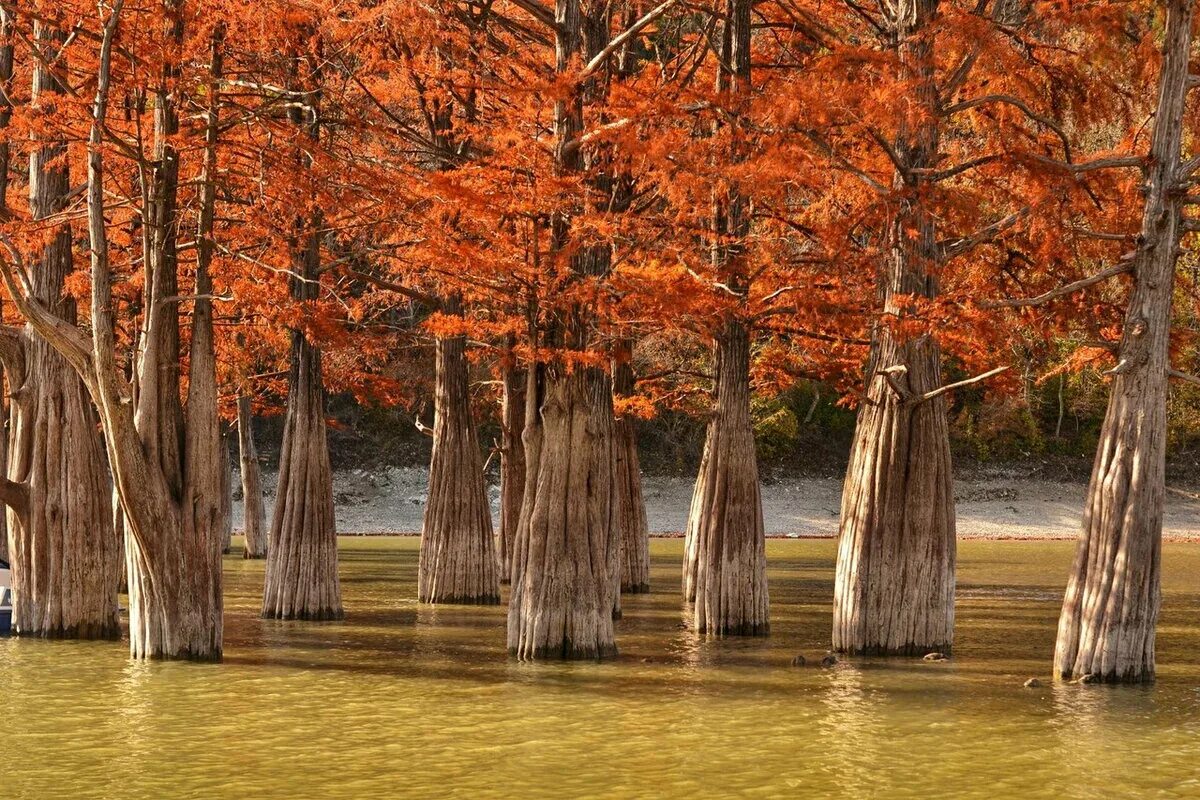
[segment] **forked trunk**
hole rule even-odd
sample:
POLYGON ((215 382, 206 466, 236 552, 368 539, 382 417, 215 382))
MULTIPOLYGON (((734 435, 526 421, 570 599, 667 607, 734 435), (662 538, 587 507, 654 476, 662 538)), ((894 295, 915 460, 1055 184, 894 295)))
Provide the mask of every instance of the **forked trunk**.
POLYGON ((518 368, 510 349, 505 353, 502 369, 503 394, 501 419, 500 506, 498 549, 501 582, 508 583, 511 579, 512 559, 525 491, 526 455, 523 440, 526 410, 525 387, 525 373, 518 368))
POLYGON ((704 452, 690 510, 685 543, 684 584, 685 599, 692 604, 695 630, 719 635, 766 635, 769 631, 769 597, 766 572, 764 523, 753 432, 750 417, 749 379, 750 347, 748 329, 737 320, 728 320, 716 339, 716 369, 715 406, 708 426, 704 452))
POLYGON ((527 520, 523 515, 517 538, 508 621, 509 652, 523 659, 596 659, 616 655, 613 623, 614 587, 610 548, 614 547, 612 520, 612 425, 611 382, 602 369, 578 368, 570 372, 547 367, 544 403, 541 408, 541 425, 526 433, 526 449, 532 464, 528 486, 535 486, 527 520))
POLYGON ((1165 470, 1167 381, 1174 272, 1179 250, 1184 193, 1179 186, 1179 177, 1193 10, 1192 0, 1168 0, 1163 62, 1146 187, 1146 204, 1134 264, 1134 280, 1108 404, 1086 500, 1083 527, 1059 622, 1054 669, 1056 676, 1065 679, 1087 677, 1108 682, 1147 682, 1155 676, 1155 630, 1161 601, 1160 559, 1165 470))
MULTIPOLYGON (((9 480, 24 487, 24 509, 8 511, 9 554, 12 570, 14 632, 48 637, 115 638, 119 635, 116 592, 120 567, 118 544, 113 532, 110 505, 110 481, 95 413, 80 376, 49 343, 27 326, 20 336, 20 357, 10 360, 8 376, 12 390, 7 466, 9 480)), ((76 323, 75 301, 63 297, 64 280, 73 270, 71 229, 65 224, 58 227, 32 270, 32 296, 63 321, 76 323)), ((71 194, 64 141, 41 141, 30 157, 30 210, 34 221, 62 213, 71 194)), ((59 81, 41 61, 34 66, 34 102, 63 91, 59 81)), ((62 44, 64 37, 37 24, 39 44, 54 53, 62 44)))
MULTIPOLYGON (((619 538, 620 558, 620 591, 630 593, 649 593, 649 536, 637 448, 636 422, 630 415, 623 414, 616 417, 614 429, 614 459, 615 505, 613 513, 619 538)), ((634 389, 634 375, 626 353, 613 367, 614 392, 618 398, 632 396, 634 389)))
POLYGON ((244 559, 260 559, 266 556, 268 543, 261 483, 261 469, 252 430, 253 419, 249 397, 240 396, 237 403, 238 422, 239 460, 243 499, 244 532, 245 538, 244 559))
POLYGON ((483 464, 470 403, 469 375, 465 336, 437 338, 434 440, 418 570, 418 593, 420 602, 494 605, 499 603, 498 571, 483 464))

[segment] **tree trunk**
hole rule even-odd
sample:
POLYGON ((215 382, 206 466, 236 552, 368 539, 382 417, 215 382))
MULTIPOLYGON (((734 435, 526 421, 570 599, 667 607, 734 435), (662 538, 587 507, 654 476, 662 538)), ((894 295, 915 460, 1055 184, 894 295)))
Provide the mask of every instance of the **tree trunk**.
POLYGON ((526 435, 527 454, 533 459, 527 486, 535 486, 527 520, 523 515, 517 538, 508 621, 508 646, 511 653, 523 659, 596 659, 616 655, 613 624, 612 523, 612 425, 611 384, 603 370, 581 367, 569 372, 547 368, 545 400, 541 408, 542 425, 532 424, 526 435))
MULTIPOLYGON (((619 598, 613 506, 613 413, 612 380, 604 370, 584 365, 570 369, 558 362, 533 367, 527 391, 525 446, 529 465, 514 557, 508 624, 508 651, 522 659, 556 658, 577 659, 600 658, 616 655, 613 619, 619 598)), ((611 252, 605 245, 585 247, 572 255, 569 251, 570 215, 558 209, 551 216, 551 255, 574 278, 594 280, 606 276, 611 268, 611 252)), ((563 174, 582 171, 584 161, 575 141, 583 130, 583 87, 556 101, 554 115, 556 169, 563 174)), ((552 354, 596 348, 596 320, 587 308, 577 305, 551 313, 544 340, 552 354)), ((557 0, 555 11, 556 72, 566 73, 580 56, 585 23, 580 0, 557 0)), ((596 7, 587 29, 598 36, 606 36, 607 7, 596 7)))
MULTIPOLYGON (((16 633, 51 637, 116 638, 120 632, 117 610, 118 544, 112 529, 109 480, 95 414, 81 379, 58 352, 28 326, 21 335, 23 360, 10 368, 11 401, 8 479, 25 487, 25 510, 9 510, 8 521, 13 588, 13 628, 16 633)), ((30 199, 32 219, 41 220, 64 211, 70 189, 65 141, 41 140, 30 156, 30 199)), ((73 270, 71 229, 64 223, 48 242, 32 272, 32 296, 62 320, 74 324, 77 315, 74 301, 63 297, 64 280, 73 270)), ((58 79, 39 60, 34 67, 33 104, 49 103, 63 91, 58 79)), ((55 54, 66 37, 37 23, 36 41, 49 52, 55 54)))
MULTIPOLYGON (((834 604, 833 647, 841 653, 913 655, 950 649, 953 643, 955 540, 952 475, 945 396, 925 401, 922 395, 940 387, 940 348, 929 335, 900 341, 883 322, 874 330, 866 378, 866 399, 860 411, 843 494, 834 604)), ((898 78, 913 83, 913 101, 898 111, 902 115, 894 148, 906 169, 896 171, 897 208, 885 234, 889 254, 879 273, 880 306, 885 316, 902 320, 908 297, 935 298, 938 292, 936 277, 937 243, 933 217, 922 207, 923 175, 939 161, 939 132, 936 113, 937 91, 933 70, 936 0, 904 0, 894 17, 894 40, 901 72, 898 78)))
MULTIPOLYGON (((200 189, 194 309, 189 363, 187 416, 173 433, 182 433, 175 447, 179 463, 165 464, 162 439, 171 422, 156 415, 163 402, 140 402, 135 415, 131 387, 116 359, 116 329, 104 205, 104 146, 112 48, 123 6, 122 0, 114 0, 102 37, 88 148, 87 200, 91 267, 91 338, 35 296, 22 293, 8 262, 0 259, 0 277, 26 320, 59 352, 83 380, 99 411, 113 474, 126 521, 131 653, 136 657, 220 659, 222 640, 222 611, 218 496, 220 485, 217 404, 209 265, 211 261, 217 127, 223 27, 214 30, 205 143, 200 189)), ((159 330, 179 317, 163 313, 173 302, 147 302, 144 340, 146 347, 139 364, 138 386, 178 395, 179 386, 150 377, 169 373, 168 363, 179 365, 178 341, 159 330)), ((152 166, 154 191, 149 193, 143 215, 156 221, 153 229, 146 225, 145 271, 176 265, 162 236, 173 237, 178 227, 173 200, 173 180, 157 171, 173 158, 163 157, 152 166)), ((167 39, 177 46, 182 39, 182 15, 176 2, 168 5, 167 39)), ((173 94, 165 87, 157 95, 156 122, 172 117, 173 94)), ((165 124, 156 124, 157 149, 164 153, 173 147, 165 124)), ((164 69, 164 87, 176 70, 164 69)), ((165 285, 156 278, 148 287, 165 285)))
POLYGON ((510 343, 501 364, 503 385, 500 481, 501 491, 498 547, 501 581, 507 584, 511 579, 514 546, 525 492, 526 456, 523 440, 526 413, 525 376, 515 362, 510 343))
MULTIPOLYGON (((434 438, 418 572, 418 595, 421 602, 495 605, 500 601, 496 558, 483 464, 470 403, 469 373, 464 336, 437 338, 434 438)), ((449 313, 459 313, 458 304, 451 300, 446 306, 449 313)))
POLYGON ((1083 526, 1060 617, 1054 661, 1055 676, 1066 679, 1088 676, 1106 682, 1147 682, 1155 676, 1155 631, 1161 599, 1160 576, 1161 531, 1165 488, 1166 403, 1174 271, 1179 252, 1184 195, 1178 176, 1186 101, 1193 6, 1191 0, 1168 0, 1163 62, 1150 156, 1143 222, 1134 261, 1134 280, 1108 404, 1087 495, 1083 526))
POLYGON ((244 559, 260 559, 266 556, 268 546, 265 513, 261 484, 261 469, 252 430, 252 414, 249 396, 240 396, 237 403, 238 420, 239 459, 243 497, 245 546, 244 559))
MULTIPOLYGON (((897 396, 877 369, 860 412, 842 499, 840 540, 835 584, 833 646, 839 652, 874 655, 920 655, 933 651, 948 652, 953 642, 955 545, 955 528, 948 423, 944 396, 918 404, 897 396)), ((934 390, 940 385, 939 350, 933 341, 924 337, 899 346, 889 334, 879 334, 872 364, 907 366, 907 380, 913 394, 934 390)))
MULTIPOLYGON (((263 610, 263 617, 285 619, 329 620, 342 618, 331 467, 328 451, 320 351, 300 330, 292 331, 291 371, 276 503, 269 537, 263 610)), ((305 280, 292 279, 293 296, 300 301, 315 299, 319 243, 316 232, 309 234, 309 246, 303 260, 305 280)))
MULTIPOLYGON (((649 593, 649 538, 637 447, 636 421, 624 413, 616 418, 614 430, 614 479, 616 486, 614 515, 620 543, 620 591, 631 593, 649 593)), ((613 368, 614 391, 617 397, 631 397, 634 390, 634 374, 629 362, 630 348, 626 346, 621 357, 615 360, 613 368)))
MULTIPOLYGON (((267 559, 263 616, 284 619, 330 620, 342 618, 331 468, 327 440, 321 350, 300 330, 292 330, 291 371, 276 503, 272 522, 267 559)), ((298 272, 289 281, 292 298, 301 303, 316 301, 320 288, 321 218, 320 212, 295 218, 296 236, 292 244, 298 272)), ((306 90, 309 108, 289 108, 289 117, 313 143, 319 138, 322 61, 320 35, 314 31, 304 53, 291 56, 292 82, 306 90)), ((303 149, 296 151, 302 167, 312 169, 311 157, 303 149)))
POLYGON ((684 598, 693 605, 693 621, 697 631, 719 635, 766 635, 769 631, 769 597, 766 573, 765 536, 753 432, 750 419, 749 388, 750 345, 748 332, 743 323, 730 319, 717 336, 715 406, 708 428, 704 452, 690 510, 685 543, 684 598))
POLYGON ((222 536, 222 553, 227 554, 231 552, 232 546, 233 519, 232 496, 232 464, 229 456, 228 437, 226 433, 222 431, 221 438, 221 468, 220 507, 220 528, 222 536))

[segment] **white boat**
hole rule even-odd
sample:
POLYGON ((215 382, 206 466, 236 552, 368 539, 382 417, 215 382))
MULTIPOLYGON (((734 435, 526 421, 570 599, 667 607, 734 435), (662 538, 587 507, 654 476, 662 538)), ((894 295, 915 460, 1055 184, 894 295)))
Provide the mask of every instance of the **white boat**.
POLYGON ((0 560, 0 635, 7 635, 11 632, 12 610, 11 573, 7 562, 0 560))

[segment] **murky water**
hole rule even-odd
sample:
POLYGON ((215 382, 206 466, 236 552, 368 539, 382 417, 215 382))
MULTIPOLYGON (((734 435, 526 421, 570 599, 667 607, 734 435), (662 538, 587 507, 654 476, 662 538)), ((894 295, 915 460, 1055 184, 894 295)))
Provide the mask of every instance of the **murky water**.
POLYGON ((1070 686, 1023 689, 1025 678, 1047 674, 1058 605, 1073 545, 1061 542, 962 542, 960 549, 957 650, 948 663, 901 660, 847 661, 829 670, 815 666, 828 642, 833 541, 770 541, 773 636, 768 639, 703 641, 682 626, 677 589, 680 541, 654 541, 655 593, 627 599, 619 633, 620 660, 603 664, 519 664, 504 655, 503 608, 424 608, 415 602, 416 539, 344 539, 342 577, 348 620, 333 624, 279 623, 257 619, 262 564, 227 557, 226 661, 219 665, 130 662, 123 645, 0 640, 0 798, 106 798, 651 797, 784 796, 813 797, 1200 797, 1200 544, 1168 544, 1165 549, 1165 605, 1159 640, 1160 680, 1153 688, 1070 686), (789 666, 797 652, 809 657, 808 668, 789 666))

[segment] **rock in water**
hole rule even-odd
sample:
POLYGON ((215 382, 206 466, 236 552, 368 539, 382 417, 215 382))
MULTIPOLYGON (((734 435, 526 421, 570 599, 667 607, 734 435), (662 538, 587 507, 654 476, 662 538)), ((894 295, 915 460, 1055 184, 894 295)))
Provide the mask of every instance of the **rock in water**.
POLYGON ((1043 686, 1042 681, 1037 678, 1031 678, 1023 683, 1024 688, 1039 688, 1043 686))
POLYGON ((793 658, 791 662, 791 666, 796 667, 802 667, 806 666, 806 658, 802 655, 798 655, 793 658))
POLYGON ((923 658, 923 660, 929 662, 940 662, 947 661, 948 657, 944 654, 940 652, 932 652, 927 654, 923 658))
POLYGON ((822 667, 830 667, 835 665, 838 663, 838 659, 836 655, 830 653, 823 657, 820 663, 822 667))

